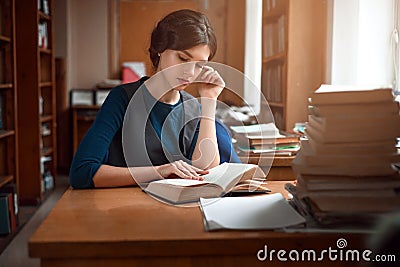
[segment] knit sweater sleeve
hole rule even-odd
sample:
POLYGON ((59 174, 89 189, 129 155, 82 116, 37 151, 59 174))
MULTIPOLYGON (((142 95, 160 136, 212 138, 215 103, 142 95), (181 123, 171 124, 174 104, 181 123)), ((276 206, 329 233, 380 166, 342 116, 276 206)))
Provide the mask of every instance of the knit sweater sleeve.
POLYGON ((82 140, 75 154, 71 165, 69 177, 70 177, 70 183, 73 188, 94 188, 93 177, 105 160, 110 144, 116 133, 120 128, 129 102, 128 97, 124 89, 120 85, 111 90, 99 111, 95 120, 82 140))

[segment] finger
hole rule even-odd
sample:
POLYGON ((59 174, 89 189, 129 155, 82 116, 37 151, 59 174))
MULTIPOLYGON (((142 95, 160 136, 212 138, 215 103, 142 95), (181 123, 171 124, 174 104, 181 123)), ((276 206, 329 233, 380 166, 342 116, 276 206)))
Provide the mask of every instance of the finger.
POLYGON ((213 72, 215 73, 215 78, 213 82, 214 84, 219 85, 223 87, 225 87, 225 83, 224 81, 217 71, 213 72))
POLYGON ((172 164, 171 163, 172 167, 170 173, 173 174, 174 174, 183 179, 191 179, 192 176, 185 173, 180 170, 176 165, 172 164))
POLYGON ((187 176, 191 176, 189 177, 193 176, 192 173, 182 166, 182 164, 178 161, 174 161, 176 162, 173 162, 174 167, 178 170, 183 173, 187 176))
POLYGON ((173 171, 173 173, 180 177, 180 178, 185 179, 192 179, 192 176, 187 174, 186 174, 177 168, 176 167, 173 171))
POLYGON ((197 172, 191 168, 191 165, 190 165, 185 162, 181 160, 175 162, 177 166, 181 166, 179 168, 179 170, 189 175, 191 175, 191 179, 199 180, 203 180, 203 178, 199 176, 197 172))
POLYGON ((215 76, 215 72, 213 71, 207 71, 207 72, 203 74, 201 81, 207 83, 211 83, 212 81, 213 79, 214 81, 215 76))
POLYGON ((197 176, 197 175, 196 171, 189 167, 191 166, 185 162, 181 160, 177 161, 176 164, 180 167, 179 169, 183 171, 183 170, 187 171, 193 176, 197 176))
POLYGON ((203 180, 203 178, 198 175, 195 171, 191 172, 192 170, 187 168, 184 166, 183 165, 184 162, 181 160, 179 161, 175 161, 174 164, 175 168, 180 171, 180 172, 185 174, 185 177, 182 177, 186 179, 203 180))
POLYGON ((190 169, 194 172, 197 177, 198 175, 199 174, 206 174, 210 172, 207 170, 203 170, 187 163, 186 162, 182 163, 186 166, 186 168, 190 169))
POLYGON ((209 74, 214 72, 214 69, 208 66, 206 66, 203 68, 203 72, 201 76, 200 77, 201 80, 204 80, 205 79, 208 74, 209 76, 209 74))

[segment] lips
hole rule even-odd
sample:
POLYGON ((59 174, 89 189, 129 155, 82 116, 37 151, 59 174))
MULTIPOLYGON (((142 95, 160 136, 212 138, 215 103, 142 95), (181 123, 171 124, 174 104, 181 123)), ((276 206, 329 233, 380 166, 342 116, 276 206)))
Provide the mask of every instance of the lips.
POLYGON ((184 84, 185 85, 190 83, 190 81, 186 79, 182 78, 177 78, 177 79, 180 84, 184 84))

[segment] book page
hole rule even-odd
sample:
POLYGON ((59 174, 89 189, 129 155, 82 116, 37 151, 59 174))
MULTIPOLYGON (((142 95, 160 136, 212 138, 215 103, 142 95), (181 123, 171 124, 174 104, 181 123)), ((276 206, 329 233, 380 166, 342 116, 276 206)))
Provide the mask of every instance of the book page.
POLYGON ((185 179, 178 178, 176 179, 165 179, 154 181, 151 183, 160 184, 166 184, 170 185, 183 187, 196 186, 200 185, 209 184, 209 182, 207 181, 201 181, 197 180, 185 179))
POLYGON ((336 92, 363 91, 370 91, 384 89, 390 89, 391 91, 390 85, 388 86, 383 85, 379 86, 363 86, 343 85, 337 85, 323 84, 314 92, 317 93, 329 93, 336 92))
MULTIPOLYGON (((253 164, 231 163, 224 163, 220 165, 209 170, 208 174, 202 176, 204 181, 216 184, 223 188, 226 193, 230 188, 237 184, 245 173, 251 170, 255 170, 258 166, 253 164)), ((247 174, 245 179, 250 179, 247 174)))
POLYGON ((253 135, 262 135, 263 133, 267 135, 268 134, 277 134, 280 132, 277 128, 274 123, 268 123, 266 124, 247 125, 245 126, 232 126, 230 127, 235 133, 253 135))

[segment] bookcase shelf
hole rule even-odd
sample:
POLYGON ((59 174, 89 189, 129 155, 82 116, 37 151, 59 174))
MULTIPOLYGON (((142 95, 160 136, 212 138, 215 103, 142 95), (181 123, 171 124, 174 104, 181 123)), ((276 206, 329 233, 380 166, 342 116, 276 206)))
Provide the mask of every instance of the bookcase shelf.
POLYGON ((0 175, 0 188, 5 185, 9 183, 14 181, 14 176, 12 175, 0 175))
POLYGON ((282 108, 286 106, 282 103, 276 102, 268 102, 268 104, 272 107, 281 107, 282 108))
POLYGON ((44 12, 40 11, 38 11, 38 13, 40 20, 44 20, 51 21, 51 19, 50 15, 46 15, 44 12))
POLYGON ((11 41, 11 39, 10 38, 6 36, 0 35, 0 43, 10 43, 11 41))
POLYGON ((44 156, 49 156, 53 154, 53 149, 51 148, 45 147, 47 148, 43 148, 41 151, 41 155, 44 156))
POLYGON ((13 130, 0 130, 0 139, 6 138, 12 136, 14 136, 15 135, 15 131, 13 130))
POLYGON ((52 50, 45 48, 39 48, 40 53, 47 54, 52 54, 52 50))
POLYGON ((1 239, 11 237, 16 230, 16 224, 18 213, 18 200, 15 204, 18 195, 19 173, 18 150, 18 135, 17 112, 16 63, 16 39, 15 16, 15 0, 0 0, 0 193, 12 194, 11 198, 7 194, 6 200, 12 202, 8 209, 2 209, 0 213, 0 217, 7 216, 10 218, 10 229, 5 230, 11 234, 3 235, 0 239, 0 248, 2 243, 1 239))
POLYGON ((19 136, 20 148, 24 150, 19 153, 20 164, 25 167, 20 169, 20 187, 19 187, 21 203, 26 204, 37 204, 44 200, 46 193, 43 188, 45 174, 51 174, 54 180, 56 176, 57 161, 56 126, 56 99, 54 50, 53 45, 53 0, 41 0, 39 3, 48 5, 48 12, 39 9, 37 1, 16 1, 17 57, 17 84, 23 91, 18 98, 18 126, 20 130, 19 136))
POLYGON ((13 88, 13 84, 12 83, 9 83, 5 84, 0 84, 0 90, 5 89, 9 89, 13 88))
POLYGON ((53 85, 53 83, 51 82, 40 82, 39 85, 41 87, 52 87, 53 85))
POLYGON ((272 112, 277 127, 282 130, 291 130, 296 122, 303 122, 307 120, 307 99, 311 92, 319 88, 320 84, 325 82, 327 4, 326 1, 312 0, 297 1, 283 0, 263 0, 262 50, 263 58, 261 84, 261 90, 268 103, 268 108, 265 102, 260 106, 266 110, 261 114, 269 114, 268 109, 272 112))
POLYGON ((40 122, 43 123, 48 122, 53 120, 53 116, 52 115, 48 115, 46 116, 41 116, 40 118, 40 122))
POLYGON ((281 53, 279 53, 275 55, 264 58, 263 57, 263 62, 264 64, 268 64, 275 61, 283 61, 285 59, 285 55, 282 51, 281 53))

